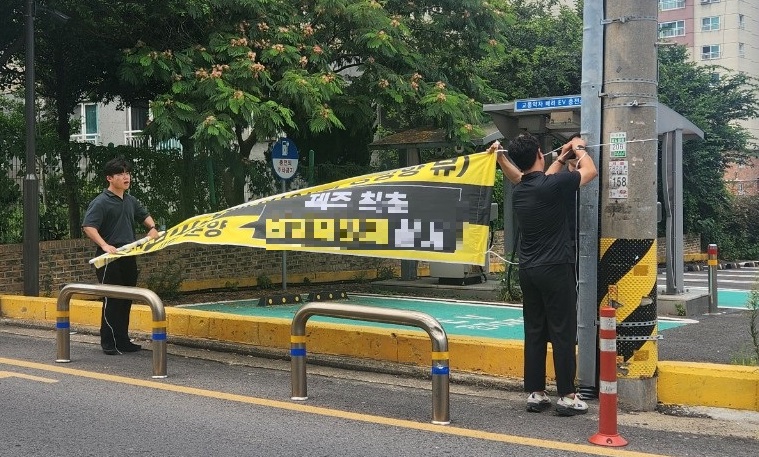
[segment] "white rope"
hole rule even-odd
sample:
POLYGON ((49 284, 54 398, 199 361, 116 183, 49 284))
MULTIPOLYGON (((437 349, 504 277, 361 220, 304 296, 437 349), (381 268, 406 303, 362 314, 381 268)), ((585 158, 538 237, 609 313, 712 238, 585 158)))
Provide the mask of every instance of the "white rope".
POLYGON ((506 259, 495 252, 491 250, 489 250, 486 252, 495 256, 504 262, 508 264, 515 265, 519 266, 518 262, 512 262, 506 259))
MULTIPOLYGON (((658 141, 658 138, 651 138, 653 139, 630 140, 623 142, 627 144, 632 143, 640 143, 654 141, 658 141)), ((587 148, 596 147, 609 146, 613 144, 621 144, 619 143, 599 143, 601 144, 588 145, 584 146, 587 148)), ((544 157, 551 155, 560 151, 563 145, 552 150, 542 154, 544 157)), ((500 148, 494 152, 501 152, 508 153, 508 149, 500 148)))

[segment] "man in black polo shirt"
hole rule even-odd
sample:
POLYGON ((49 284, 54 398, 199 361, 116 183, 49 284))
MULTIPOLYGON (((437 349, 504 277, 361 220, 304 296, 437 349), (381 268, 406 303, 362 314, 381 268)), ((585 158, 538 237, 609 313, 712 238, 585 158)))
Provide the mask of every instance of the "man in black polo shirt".
MULTIPOLYGON (((145 208, 136 198, 126 192, 129 188, 131 181, 131 163, 120 157, 109 160, 103 169, 108 186, 90 203, 84 217, 82 228, 87 237, 97 244, 96 257, 105 253, 115 253, 119 247, 135 241, 134 221, 143 224, 148 230, 148 236, 155 239, 158 235, 154 221, 145 208)), ((101 318, 101 346, 105 354, 113 355, 139 351, 142 347, 131 342, 128 334, 129 318, 132 300, 105 297, 103 301, 103 308, 101 318)), ((115 260, 96 270, 99 283, 129 286, 136 286, 138 273, 135 256, 129 256, 115 260)))
POLYGON ((513 205, 521 232, 519 248, 519 269, 520 285, 523 295, 523 309, 525 336, 524 348, 524 390, 528 392, 527 411, 539 412, 551 406, 551 402, 545 392, 546 376, 545 364, 548 340, 552 343, 554 364, 559 398, 556 405, 557 414, 570 416, 587 413, 587 405, 575 393, 576 358, 575 349, 577 333, 575 257, 573 226, 567 207, 570 196, 597 176, 597 170, 590 156, 585 153, 585 141, 578 137, 564 144, 557 159, 546 170, 544 157, 539 142, 533 135, 522 134, 510 142, 507 149, 511 163, 497 144, 490 149, 499 151, 498 162, 506 177, 514 184, 513 205), (574 153, 576 157, 573 169, 567 172, 558 173, 574 153))

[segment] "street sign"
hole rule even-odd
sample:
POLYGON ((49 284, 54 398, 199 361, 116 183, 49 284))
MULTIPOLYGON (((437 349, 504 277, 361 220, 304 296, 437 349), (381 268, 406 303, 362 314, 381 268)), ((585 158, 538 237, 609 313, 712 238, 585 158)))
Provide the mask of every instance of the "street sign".
POLYGON ((292 178, 295 174, 298 167, 298 150, 295 144, 292 140, 282 137, 273 145, 271 153, 272 159, 272 163, 274 171, 281 179, 286 180, 292 178))
POLYGON ((519 112, 543 110, 550 110, 560 108, 579 108, 581 105, 581 96, 577 95, 572 95, 570 96, 552 97, 516 100, 514 103, 514 111, 519 112))

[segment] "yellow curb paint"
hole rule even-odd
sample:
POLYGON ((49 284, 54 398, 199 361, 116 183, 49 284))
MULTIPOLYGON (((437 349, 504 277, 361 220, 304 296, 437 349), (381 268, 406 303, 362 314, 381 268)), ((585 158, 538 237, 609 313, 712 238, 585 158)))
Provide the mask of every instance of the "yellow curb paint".
POLYGON ((658 365, 658 398, 661 403, 706 406, 755 411, 759 411, 759 367, 752 367, 702 363, 667 361, 660 361, 658 365))

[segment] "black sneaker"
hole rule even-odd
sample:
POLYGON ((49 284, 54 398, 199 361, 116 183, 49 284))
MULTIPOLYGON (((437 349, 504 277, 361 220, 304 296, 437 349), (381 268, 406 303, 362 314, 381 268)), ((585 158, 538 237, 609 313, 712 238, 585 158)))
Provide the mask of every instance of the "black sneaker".
POLYGON ((116 348, 112 347, 103 347, 103 352, 107 355, 117 355, 122 354, 116 348))
POLYGON ((141 345, 129 342, 127 343, 118 345, 117 348, 120 351, 125 353, 138 352, 142 349, 141 345))

